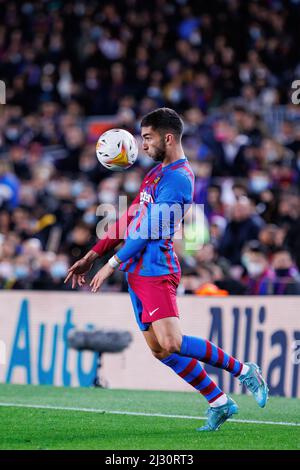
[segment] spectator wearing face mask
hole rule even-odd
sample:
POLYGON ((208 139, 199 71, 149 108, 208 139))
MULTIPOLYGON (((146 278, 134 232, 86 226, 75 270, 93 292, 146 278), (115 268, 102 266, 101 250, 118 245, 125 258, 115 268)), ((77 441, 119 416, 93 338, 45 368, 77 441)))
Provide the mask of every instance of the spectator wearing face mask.
POLYGON ((273 255, 272 259, 273 281, 273 295, 300 295, 300 276, 299 272, 295 266, 291 255, 287 248, 282 247, 277 249, 273 255))
POLYGON ((266 171, 258 170, 257 169, 250 172, 249 185, 249 191, 255 195, 259 195, 261 192, 265 191, 270 188, 271 183, 267 172, 266 171))
POLYGON ((64 287, 64 279, 67 273, 68 267, 68 257, 65 255, 60 255, 56 256, 55 262, 51 264, 50 271, 52 284, 51 287, 52 290, 65 290, 64 287))
POLYGON ((32 270, 31 266, 26 256, 20 255, 15 258, 13 268, 13 274, 8 287, 14 289, 26 289, 30 288, 30 278, 32 270))
POLYGON ((272 278, 270 274, 270 267, 266 251, 262 245, 258 241, 254 240, 248 243, 243 250, 242 257, 242 263, 246 270, 246 274, 243 280, 246 287, 246 294, 251 295, 271 295, 273 292, 272 278))

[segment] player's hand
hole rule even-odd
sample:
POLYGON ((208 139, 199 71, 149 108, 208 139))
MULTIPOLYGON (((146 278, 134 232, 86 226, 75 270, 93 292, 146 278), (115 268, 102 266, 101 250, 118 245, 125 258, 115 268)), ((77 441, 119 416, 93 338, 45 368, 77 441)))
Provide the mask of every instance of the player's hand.
POLYGON ((91 288, 92 286, 91 292, 95 293, 100 288, 103 283, 114 271, 114 270, 107 262, 98 272, 93 278, 90 284, 91 288))
POLYGON ((85 276, 88 271, 89 271, 93 263, 91 260, 87 260, 86 258, 83 258, 73 264, 68 270, 68 273, 63 283, 67 283, 71 278, 72 280, 72 288, 75 288, 77 284, 81 287, 86 283, 85 276))

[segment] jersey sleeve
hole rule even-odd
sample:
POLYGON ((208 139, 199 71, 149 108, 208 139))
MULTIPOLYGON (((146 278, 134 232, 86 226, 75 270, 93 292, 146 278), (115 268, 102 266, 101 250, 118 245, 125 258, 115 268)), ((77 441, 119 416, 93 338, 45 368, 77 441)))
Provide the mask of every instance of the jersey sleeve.
POLYGON ((100 240, 92 247, 92 251, 98 254, 99 257, 103 256, 106 252, 114 248, 120 243, 124 240, 127 228, 130 224, 134 218, 135 214, 135 208, 139 205, 140 201, 140 193, 143 189, 146 184, 147 180, 155 170, 157 166, 149 170, 149 171, 145 176, 142 182, 138 193, 136 197, 130 206, 126 213, 125 213, 115 222, 110 225, 104 237, 100 240))
POLYGON ((110 225, 104 237, 100 240, 92 247, 92 251, 96 252, 99 257, 103 256, 106 252, 116 247, 120 242, 124 240, 124 236, 127 228, 130 223, 134 217, 134 207, 139 204, 139 194, 138 194, 127 211, 120 217, 117 221, 110 225))
POLYGON ((170 239, 174 234, 178 226, 184 215, 185 211, 190 205, 192 201, 192 184, 187 176, 179 172, 171 172, 163 176, 157 187, 156 194, 156 202, 142 206, 140 213, 130 226, 128 236, 123 247, 116 253, 121 262, 125 262, 140 253, 147 244, 149 240, 170 239))

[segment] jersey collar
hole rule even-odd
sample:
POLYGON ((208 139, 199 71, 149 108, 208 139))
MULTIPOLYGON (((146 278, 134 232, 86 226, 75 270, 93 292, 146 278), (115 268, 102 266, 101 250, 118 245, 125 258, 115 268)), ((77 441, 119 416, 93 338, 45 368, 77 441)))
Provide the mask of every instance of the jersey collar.
POLYGON ((169 164, 163 167, 162 166, 162 171, 163 171, 172 167, 173 166, 178 164, 178 163, 186 161, 186 157, 182 157, 181 159, 176 160, 176 161, 169 164))

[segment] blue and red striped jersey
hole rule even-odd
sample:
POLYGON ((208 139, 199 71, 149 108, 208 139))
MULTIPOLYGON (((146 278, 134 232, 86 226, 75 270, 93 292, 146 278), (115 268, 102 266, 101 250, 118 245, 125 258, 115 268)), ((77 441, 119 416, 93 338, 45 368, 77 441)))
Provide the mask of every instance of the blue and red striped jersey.
POLYGON ((193 200, 194 182, 194 174, 186 158, 182 158, 164 167, 160 164, 151 169, 144 179, 140 189, 140 202, 139 209, 128 228, 126 241, 123 246, 116 254, 121 261, 120 270, 145 276, 158 276, 173 273, 180 271, 180 267, 177 256, 174 251, 173 240, 174 235, 193 200))

